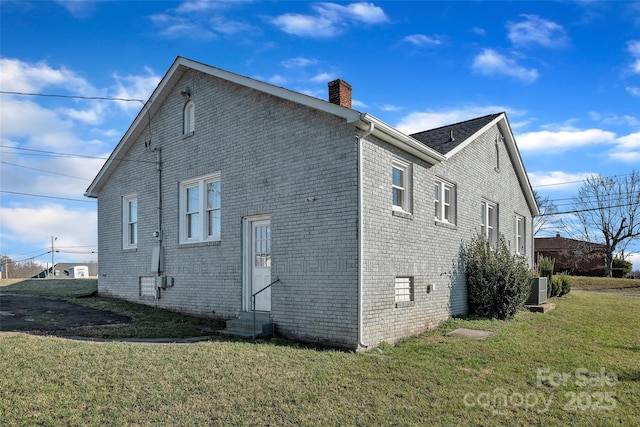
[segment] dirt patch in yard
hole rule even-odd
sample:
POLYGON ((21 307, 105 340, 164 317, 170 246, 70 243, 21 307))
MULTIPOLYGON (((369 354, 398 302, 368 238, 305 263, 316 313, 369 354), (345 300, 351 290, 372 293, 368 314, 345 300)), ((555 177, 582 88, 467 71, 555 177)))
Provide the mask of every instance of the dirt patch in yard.
POLYGON ((53 332, 89 326, 123 324, 133 323, 132 317, 111 312, 83 306, 66 301, 49 298, 22 295, 0 294, 0 332, 25 332, 30 331, 53 332))

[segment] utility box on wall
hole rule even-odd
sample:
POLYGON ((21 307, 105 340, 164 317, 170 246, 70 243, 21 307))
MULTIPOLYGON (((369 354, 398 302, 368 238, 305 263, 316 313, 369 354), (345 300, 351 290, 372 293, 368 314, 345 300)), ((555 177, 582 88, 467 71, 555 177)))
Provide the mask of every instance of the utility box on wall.
POLYGON ((532 286, 530 295, 525 305, 539 305, 547 303, 547 293, 548 277, 540 277, 532 279, 532 286))

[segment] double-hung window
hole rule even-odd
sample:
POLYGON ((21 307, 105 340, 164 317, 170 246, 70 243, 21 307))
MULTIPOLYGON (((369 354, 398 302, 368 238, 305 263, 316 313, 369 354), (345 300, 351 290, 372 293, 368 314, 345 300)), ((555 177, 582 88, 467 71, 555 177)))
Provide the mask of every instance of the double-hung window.
POLYGON ((394 159, 392 163, 392 206, 393 210, 405 212, 409 212, 409 164, 399 160, 394 159))
POLYGON ((498 240, 497 211, 497 205, 491 202, 486 201, 482 201, 480 206, 481 234, 493 245, 497 245, 498 240))
POLYGON ((436 180, 434 187, 434 195, 435 217, 437 221, 445 222, 455 224, 455 186, 442 180, 436 180))
POLYGON ((520 255, 526 255, 526 236, 525 232, 526 228, 526 222, 524 217, 519 215, 515 215, 515 233, 516 253, 520 255))
POLYGON ((220 174, 217 173, 180 182, 180 243, 186 243, 208 241, 219 241, 221 237, 221 193, 220 174))
POLYGON ((132 194, 123 197, 123 249, 133 249, 137 248, 138 234, 137 194, 132 194))

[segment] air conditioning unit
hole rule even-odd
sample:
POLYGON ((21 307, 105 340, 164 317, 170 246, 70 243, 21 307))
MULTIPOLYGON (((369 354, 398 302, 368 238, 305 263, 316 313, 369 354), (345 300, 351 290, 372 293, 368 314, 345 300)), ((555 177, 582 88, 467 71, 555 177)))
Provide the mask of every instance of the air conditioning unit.
POLYGON ((547 293, 548 277, 540 277, 532 279, 532 286, 530 295, 525 305, 541 305, 547 303, 547 293))

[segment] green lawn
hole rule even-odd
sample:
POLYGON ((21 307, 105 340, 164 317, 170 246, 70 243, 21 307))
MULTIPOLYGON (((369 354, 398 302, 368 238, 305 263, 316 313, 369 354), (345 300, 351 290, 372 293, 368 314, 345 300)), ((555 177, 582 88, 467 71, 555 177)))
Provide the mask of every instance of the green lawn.
POLYGON ((557 308, 543 315, 521 311, 513 322, 478 319, 451 319, 434 331, 403 342, 360 353, 316 349, 277 339, 261 344, 216 340, 194 344, 97 343, 72 341, 54 337, 10 333, 0 337, 0 418, 6 426, 41 425, 363 425, 582 425, 586 426, 635 425, 640 417, 640 297, 577 290, 564 297, 552 299, 557 308), (444 334, 459 327, 489 330, 497 334, 483 341, 449 337, 444 334))

